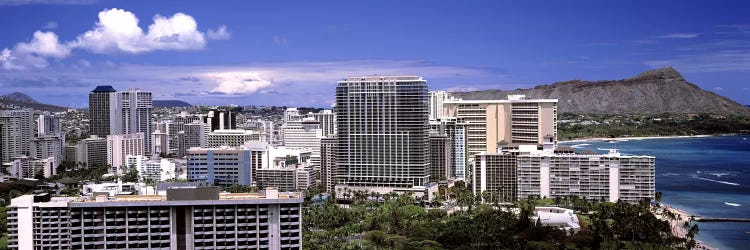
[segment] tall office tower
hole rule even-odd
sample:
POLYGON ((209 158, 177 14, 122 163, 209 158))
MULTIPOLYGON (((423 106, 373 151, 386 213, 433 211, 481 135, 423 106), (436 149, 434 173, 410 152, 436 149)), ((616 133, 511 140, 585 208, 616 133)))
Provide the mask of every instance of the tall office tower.
POLYGON ((251 164, 253 155, 250 149, 239 147, 224 147, 220 148, 193 148, 188 150, 187 161, 187 177, 190 182, 204 182, 209 184, 222 186, 241 185, 252 185, 252 173, 251 164))
POLYGON ((114 88, 108 85, 104 85, 102 86, 97 86, 89 95, 89 112, 90 128, 89 135, 95 135, 104 138, 108 135, 115 134, 120 134, 123 132, 122 127, 122 117, 120 103, 119 99, 120 97, 114 88))
POLYGON ((452 163, 451 152, 452 150, 450 140, 448 136, 444 134, 434 133, 430 133, 429 138, 430 146, 430 182, 436 182, 442 180, 447 180, 450 176, 450 164, 452 163))
POLYGON ((20 147, 20 153, 23 154, 28 155, 30 151, 30 142, 34 135, 34 115, 33 117, 34 109, 23 108, 25 109, 9 110, 0 110, 0 117, 14 117, 18 119, 18 123, 20 130, 20 141, 17 141, 17 146, 20 147))
POLYGON ((237 129, 237 125, 236 120, 237 113, 230 110, 220 110, 215 108, 210 110, 205 118, 204 123, 207 124, 210 131, 219 130, 228 130, 237 129))
POLYGON ((123 134, 129 134, 142 133, 146 135, 144 139, 144 146, 145 152, 151 152, 151 114, 153 106, 152 97, 152 93, 143 91, 139 89, 128 89, 127 91, 119 92, 121 104, 122 124, 123 134))
POLYGON ((448 92, 444 91, 429 91, 429 105, 430 115, 429 120, 439 120, 443 118, 444 106, 443 102, 451 100, 456 100, 448 92))
POLYGON ((562 154, 540 153, 517 156, 518 199, 523 199, 532 195, 550 198, 570 196, 584 197, 588 199, 602 200, 614 202, 621 200, 633 203, 638 202, 643 199, 652 199, 655 191, 654 180, 655 166, 653 156, 620 155, 616 150, 612 150, 607 154, 600 155, 594 154, 562 154))
POLYGON ((169 134, 164 131, 156 129, 151 135, 152 143, 152 149, 149 151, 154 154, 168 154, 172 153, 171 148, 172 141, 170 139, 169 134))
POLYGON ((467 151, 469 159, 480 152, 496 152, 498 142, 503 141, 515 144, 542 144, 543 138, 548 135, 554 136, 556 144, 557 132, 557 99, 526 99, 520 95, 509 95, 507 100, 444 100, 444 115, 448 117, 455 117, 464 122, 467 131, 467 151))
POLYGON ((475 196, 479 195, 484 198, 483 193, 487 193, 489 199, 484 201, 489 203, 500 202, 512 202, 516 201, 518 192, 517 181, 517 163, 516 159, 519 153, 519 150, 505 150, 497 153, 482 153, 475 155, 475 163, 473 166, 471 179, 472 187, 472 191, 475 196))
POLYGON ((372 191, 389 192, 395 189, 423 187, 429 182, 429 136, 427 83, 420 76, 369 76, 367 77, 348 77, 338 83, 336 90, 336 105, 335 109, 338 133, 338 149, 336 153, 336 160, 338 184, 346 186, 375 187, 372 191))
POLYGON ((51 135, 43 135, 43 136, 32 139, 31 143, 30 152, 29 156, 33 157, 37 159, 44 159, 50 157, 54 158, 54 165, 56 166, 60 164, 63 160, 63 149, 64 141, 60 137, 51 135))
POLYGON ((17 117, 13 116, 5 116, 4 113, 0 113, 0 163, 9 162, 12 158, 23 154, 22 152, 21 141, 22 143, 21 119, 17 117))
POLYGON ((321 146, 320 150, 321 160, 320 164, 321 168, 321 181, 326 192, 332 193, 335 190, 336 180, 336 151, 338 139, 335 137, 327 137, 322 139, 321 140, 321 146))
POLYGON ((308 116, 311 117, 320 124, 320 128, 322 132, 322 137, 328 137, 336 134, 336 126, 335 113, 332 112, 332 110, 323 110, 317 113, 309 113, 308 116))
POLYGON ((110 173, 115 173, 121 176, 124 172, 122 168, 126 166, 126 155, 145 155, 145 135, 142 133, 136 133, 134 134, 112 135, 107 136, 107 162, 110 166, 110 173))
POLYGON ((218 187, 166 188, 166 195, 113 196, 97 195, 92 198, 80 197, 52 197, 48 194, 25 195, 12 199, 8 214, 9 224, 9 235, 8 244, 10 249, 179 249, 201 250, 206 249, 301 249, 301 204, 303 200, 301 193, 288 193, 280 194, 278 190, 268 189, 261 193, 221 193, 218 187))
POLYGON ((58 136, 62 135, 61 130, 60 121, 60 117, 53 115, 46 114, 38 115, 37 122, 37 135, 40 136, 46 135, 53 136, 58 136))
POLYGON ((98 137, 95 135, 93 135, 89 138, 83 139, 77 143, 76 148, 76 160, 80 163, 84 163, 87 167, 100 166, 106 166, 108 157, 107 143, 107 139, 98 137))
POLYGON ((238 130, 215 130, 207 135, 206 142, 206 147, 213 148, 222 146, 237 147, 241 146, 250 141, 261 141, 262 136, 256 131, 248 130, 238 130))

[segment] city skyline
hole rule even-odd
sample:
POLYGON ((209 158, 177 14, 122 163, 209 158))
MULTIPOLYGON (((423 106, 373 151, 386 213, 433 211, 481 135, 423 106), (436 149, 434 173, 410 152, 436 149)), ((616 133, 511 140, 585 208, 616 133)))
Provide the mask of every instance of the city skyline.
POLYGON ((166 2, 118 2, 93 0, 62 4, 56 1, 8 1, 0 3, 0 26, 6 32, 0 39, 0 85, 7 92, 23 92, 42 102, 78 108, 87 106, 86 95, 95 85, 111 85, 118 89, 138 88, 154 93, 154 100, 179 99, 198 105, 262 105, 328 107, 334 102, 335 81, 351 75, 419 75, 431 80, 431 90, 515 89, 574 79, 594 80, 627 78, 645 70, 669 66, 675 67, 690 81, 701 87, 745 104, 750 103, 748 44, 750 21, 737 10, 748 8, 748 4, 740 1, 724 2, 720 5, 688 2, 678 4, 634 2, 605 4, 580 2, 564 3, 504 3, 486 2, 469 4, 408 2, 341 3, 323 6, 313 3, 296 3, 292 6, 276 3, 185 3, 175 6, 166 2), (377 15, 361 15, 377 9, 377 15), (289 98, 303 95, 308 98, 289 98))

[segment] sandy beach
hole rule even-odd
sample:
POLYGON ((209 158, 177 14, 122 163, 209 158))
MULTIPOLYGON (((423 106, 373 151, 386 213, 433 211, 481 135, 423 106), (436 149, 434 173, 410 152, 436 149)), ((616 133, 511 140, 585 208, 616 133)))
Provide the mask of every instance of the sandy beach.
MULTIPOLYGON (((684 223, 690 221, 692 215, 685 211, 662 203, 661 206, 652 210, 657 218, 670 222, 671 227, 673 235, 678 237, 685 238, 687 231, 683 226, 684 223), (674 213, 676 220, 671 220, 664 212, 665 208, 669 212, 674 213)), ((719 249, 706 244, 703 242, 696 240, 696 245, 694 249, 716 250, 719 249)))
POLYGON ((620 141, 635 140, 658 139, 663 139, 686 138, 698 138, 718 136, 726 136, 737 135, 735 134, 710 134, 708 135, 699 135, 677 136, 660 136, 638 137, 628 137, 606 138, 599 137, 591 138, 583 138, 571 140, 563 141, 559 141, 559 143, 574 143, 578 142, 601 141, 620 141))

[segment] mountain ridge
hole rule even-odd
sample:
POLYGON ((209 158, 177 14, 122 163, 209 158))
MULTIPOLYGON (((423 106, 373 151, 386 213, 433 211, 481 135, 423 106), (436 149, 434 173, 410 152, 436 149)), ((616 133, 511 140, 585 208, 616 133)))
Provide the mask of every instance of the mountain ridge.
POLYGON ((26 94, 19 92, 14 92, 4 95, 0 96, 0 108, 5 109, 27 108, 31 108, 37 110, 43 111, 58 112, 62 112, 68 110, 68 108, 59 106, 41 103, 35 100, 26 94))
POLYGON ((536 86, 528 89, 502 90, 490 90, 459 92, 451 92, 453 96, 467 100, 492 99, 505 99, 508 94, 525 94, 528 98, 539 99, 558 99, 558 112, 563 113, 708 113, 727 115, 731 114, 750 115, 750 108, 712 92, 704 90, 698 86, 684 79, 678 71, 671 67, 663 68, 645 71, 635 76, 619 80, 601 80, 597 81, 571 80, 536 86))

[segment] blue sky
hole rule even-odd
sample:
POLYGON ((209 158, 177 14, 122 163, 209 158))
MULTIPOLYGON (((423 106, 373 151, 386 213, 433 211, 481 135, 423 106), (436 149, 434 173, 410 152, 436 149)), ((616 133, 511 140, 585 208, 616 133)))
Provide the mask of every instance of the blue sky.
POLYGON ((695 85, 750 105, 750 2, 744 1, 449 1, 220 1, 116 1, 0 0, 0 93, 21 91, 42 102, 75 107, 87 106, 87 93, 98 84, 112 85, 117 89, 138 88, 154 92, 154 99, 179 99, 202 105, 246 104, 326 107, 333 103, 335 82, 348 75, 401 74, 424 76, 433 90, 513 89, 574 79, 595 80, 628 78, 648 69, 673 66, 695 85))

